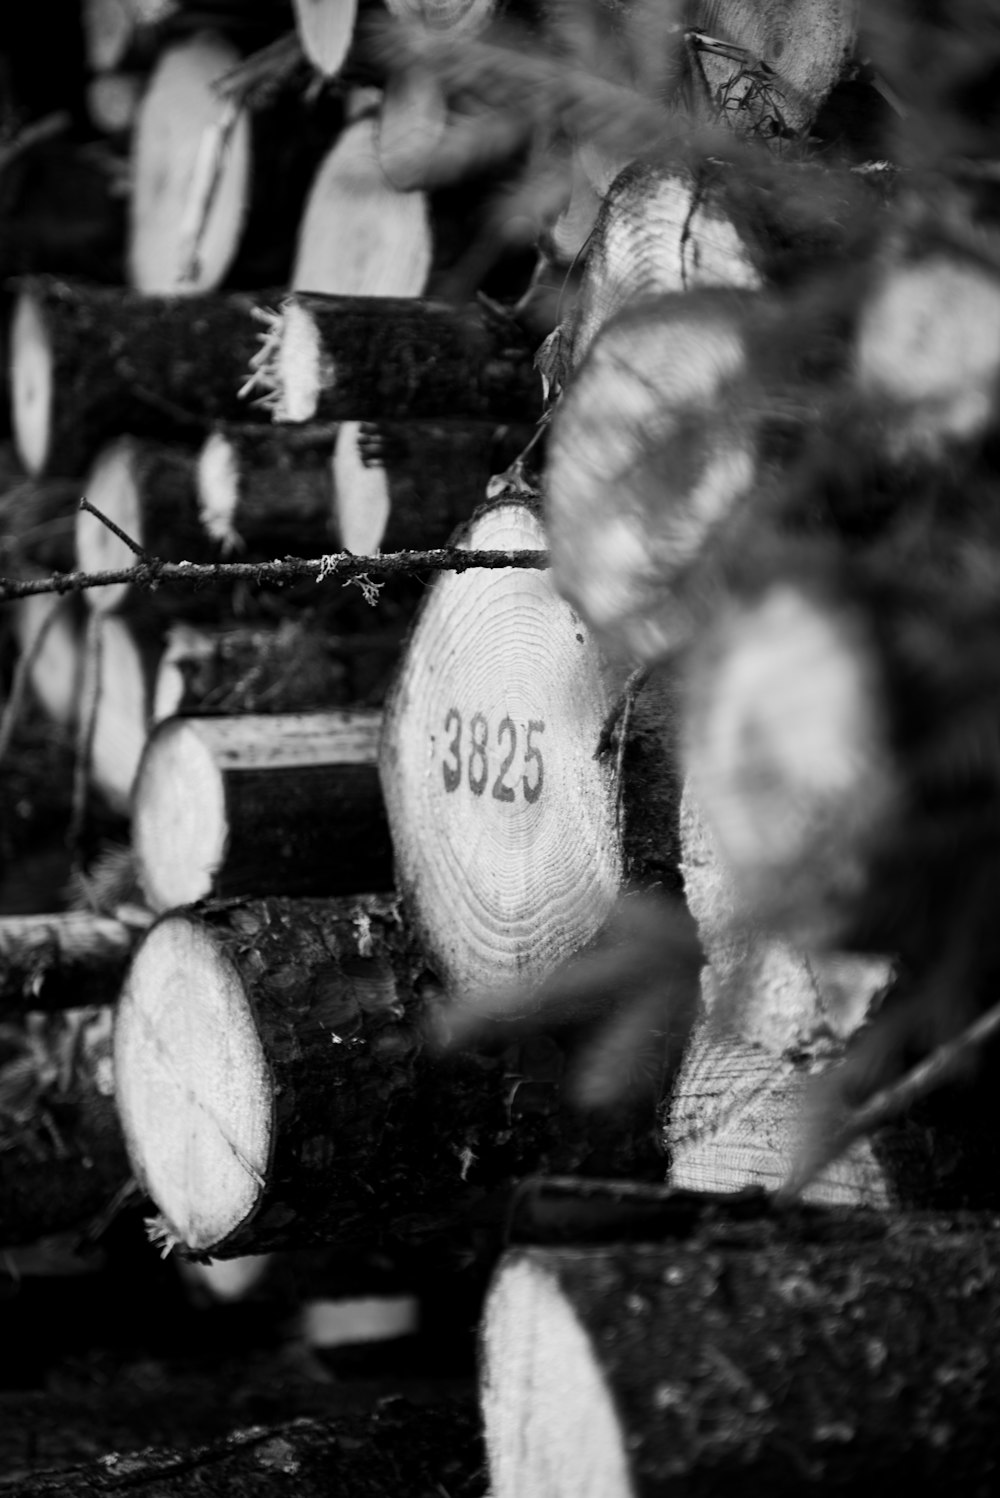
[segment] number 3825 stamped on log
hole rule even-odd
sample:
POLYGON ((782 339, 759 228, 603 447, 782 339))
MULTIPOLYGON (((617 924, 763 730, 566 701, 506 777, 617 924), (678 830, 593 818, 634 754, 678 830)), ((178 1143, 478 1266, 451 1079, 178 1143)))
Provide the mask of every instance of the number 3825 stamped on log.
POLYGON ((522 798, 530 804, 538 801, 544 787, 545 773, 540 739, 545 729, 545 721, 531 719, 519 730, 519 725, 508 715, 492 726, 484 713, 477 711, 466 719, 457 707, 450 707, 443 722, 448 743, 441 764, 443 784, 446 793, 457 793, 464 785, 476 798, 486 794, 503 803, 512 803, 522 798))

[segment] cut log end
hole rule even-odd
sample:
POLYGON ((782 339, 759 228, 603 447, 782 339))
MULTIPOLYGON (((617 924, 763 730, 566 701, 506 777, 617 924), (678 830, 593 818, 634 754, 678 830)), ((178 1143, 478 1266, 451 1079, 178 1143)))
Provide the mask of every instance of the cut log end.
POLYGON ((376 117, 366 116, 349 125, 321 165, 310 192, 301 223, 291 281, 292 289, 335 295, 414 297, 424 293, 434 253, 426 195, 418 191, 401 192, 387 179, 379 158, 376 117))
POLYGON ((554 419, 547 460, 545 508, 557 587, 574 603, 610 649, 646 662, 657 660, 683 639, 688 626, 673 583, 698 555, 713 527, 727 516, 753 482, 757 468, 751 423, 734 420, 730 408, 747 368, 747 351, 740 321, 744 305, 738 293, 705 291, 693 296, 666 296, 621 314, 599 334, 554 419))
POLYGON ((590 1339, 559 1285, 538 1261, 526 1256, 506 1262, 492 1289, 485 1310, 482 1335, 485 1358, 481 1395, 493 1498, 514 1498, 529 1494, 572 1494, 576 1498, 626 1498, 633 1493, 621 1422, 606 1383, 595 1360, 590 1339))
POLYGON ((140 292, 165 295, 198 294, 219 285, 238 249, 247 210, 251 172, 250 124, 245 111, 233 116, 213 85, 239 62, 239 53, 219 38, 203 32, 175 45, 163 54, 141 104, 135 134, 129 256, 129 281, 140 292))
MULTIPOLYGON (((122 437, 109 445, 100 453, 86 480, 85 496, 91 504, 138 544, 142 545, 142 505, 133 470, 137 445, 131 437, 122 437)), ((90 574, 129 568, 136 563, 135 553, 95 515, 80 509, 76 522, 76 556, 79 569, 90 574)), ((93 595, 86 600, 96 613, 110 613, 120 607, 129 592, 129 583, 118 583, 90 590, 93 595)))
POLYGON ((324 77, 332 78, 340 72, 350 47, 355 27, 358 0, 292 0, 297 33, 305 56, 324 77))
POLYGON ((452 36, 470 35, 482 29, 492 17, 496 8, 496 0, 387 0, 387 8, 390 14, 399 17, 402 21, 421 25, 429 31, 448 34, 452 36))
POLYGON ((364 463, 359 446, 360 422, 345 422, 339 427, 333 457, 333 484, 335 524, 342 547, 357 555, 369 555, 378 551, 388 523, 391 506, 387 474, 383 466, 364 463))
POLYGON ((29 292, 22 292, 17 299, 10 328, 10 356, 13 435, 19 456, 26 470, 33 475, 41 474, 49 452, 53 390, 53 360, 48 328, 40 304, 29 292))
POLYGON ((887 401, 897 413, 890 423, 890 438, 898 451, 936 453, 948 439, 976 437, 996 418, 998 377, 1000 369, 1000 279, 979 266, 942 253, 888 269, 862 312, 855 352, 857 381, 863 394, 887 401))
POLYGON ((154 910, 164 910, 200 899, 210 892, 225 850, 227 828, 223 779, 219 767, 195 725, 181 719, 164 722, 156 732, 155 753, 146 753, 137 782, 133 838, 147 896, 154 910))
MULTIPOLYGON (((90 760, 90 778, 116 811, 128 815, 132 789, 146 738, 152 673, 155 668, 157 647, 150 651, 133 632, 126 621, 108 613, 95 616, 88 670, 95 671, 95 698, 90 760)), ((88 688, 85 682, 81 695, 81 710, 86 710, 88 688)))
POLYGON ((232 441, 223 432, 215 432, 206 441, 199 455, 197 469, 197 481, 200 516, 207 532, 212 538, 225 546, 233 547, 235 540, 234 520, 239 502, 240 486, 240 469, 232 441))
POLYGON ((685 749, 691 787, 718 844, 745 913, 802 942, 824 944, 835 938, 845 910, 863 891, 869 850, 895 809, 894 784, 869 644, 858 622, 846 612, 831 611, 790 583, 774 585, 759 603, 723 624, 692 675, 685 749))
MULTIPOLYGON (((278 336, 272 348, 273 373, 266 362, 260 372, 264 387, 277 391, 275 420, 297 423, 309 421, 317 414, 321 385, 321 345, 318 329, 308 309, 292 300, 284 308, 278 336)), ((328 377, 332 380, 336 372, 330 369, 328 377)))
MULTIPOLYGON (((386 716, 380 765, 401 886, 412 900, 429 950, 449 987, 486 1009, 516 986, 527 989, 596 933, 617 898, 622 872, 612 770, 593 755, 610 699, 593 642, 545 573, 515 569, 448 575, 438 583, 421 616, 386 716)), ((542 526, 522 504, 500 503, 472 523, 463 545, 503 550, 543 546, 542 526)))
POLYGON ((115 1036, 116 1095, 133 1165, 177 1239, 195 1251, 205 1251, 223 1240, 251 1215, 260 1195, 271 1152, 274 1123, 270 1077, 247 994, 236 970, 195 921, 169 915, 152 928, 135 958, 119 1004, 115 1036))

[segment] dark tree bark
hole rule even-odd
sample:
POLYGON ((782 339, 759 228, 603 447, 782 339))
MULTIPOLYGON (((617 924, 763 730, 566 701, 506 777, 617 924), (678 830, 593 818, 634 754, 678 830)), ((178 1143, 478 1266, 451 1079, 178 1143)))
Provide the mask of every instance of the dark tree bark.
POLYGON ((483 1491, 483 1457, 478 1419, 473 1402, 455 1398, 443 1404, 415 1406, 399 1398, 380 1402, 373 1412, 324 1420, 304 1417, 278 1425, 237 1431, 223 1441, 191 1449, 153 1449, 119 1456, 109 1454, 86 1466, 40 1475, 17 1485, 22 1498, 98 1498, 124 1491, 148 1493, 156 1498, 187 1498, 193 1487, 207 1498, 244 1498, 293 1488, 297 1498, 326 1498, 332 1490, 351 1494, 353 1498, 379 1498, 398 1492, 401 1480, 410 1498, 479 1498, 483 1491))
POLYGON ((663 1494, 743 1494, 749 1491, 847 1493, 874 1480, 903 1485, 908 1492, 934 1494, 956 1482, 977 1495, 990 1492, 1000 1449, 994 1413, 999 1390, 995 1328, 998 1324, 997 1221, 993 1217, 883 1222, 873 1214, 742 1224, 723 1214, 662 1244, 520 1249, 507 1253, 495 1277, 482 1324, 483 1404, 493 1493, 499 1498, 539 1491, 618 1498, 663 1494), (559 1403, 561 1419, 546 1416, 559 1403))
POLYGON ((151 930, 136 955, 119 1004, 115 1048, 117 1098, 133 1166, 163 1215, 163 1239, 189 1253, 228 1258, 275 1248, 376 1243, 395 1233, 413 1244, 472 1219, 497 1232, 512 1181, 530 1168, 663 1174, 648 1128, 632 1131, 621 1118, 585 1119, 567 1107, 562 1093, 563 1057, 555 1044, 510 1045, 492 1054, 443 1057, 432 1038, 440 996, 393 900, 369 897, 342 901, 268 900, 168 913, 151 930))
POLYGON ((254 361, 256 387, 270 405, 277 421, 475 418, 501 420, 534 420, 541 412, 541 391, 528 340, 515 323, 485 318, 478 310, 392 297, 334 297, 299 293, 286 300, 274 321, 263 358, 254 361))
POLYGON ((240 395, 250 361, 258 349, 261 326, 253 317, 254 302, 247 296, 157 297, 35 275, 19 281, 10 334, 14 436, 23 464, 33 474, 79 475, 106 439, 125 430, 140 436, 197 439, 217 420, 244 422, 269 415, 240 395))

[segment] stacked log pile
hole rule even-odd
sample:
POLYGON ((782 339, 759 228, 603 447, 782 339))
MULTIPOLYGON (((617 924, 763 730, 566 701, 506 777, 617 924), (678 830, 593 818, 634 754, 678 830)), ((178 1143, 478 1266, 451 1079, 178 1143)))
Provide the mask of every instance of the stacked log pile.
MULTIPOLYGON (((500 1260, 483 1320, 482 1402, 493 1492, 631 1493, 856 1480, 840 1447, 861 1449, 868 1472, 918 1459, 982 1483, 990 1348, 953 1354, 993 1312, 992 1219, 904 1226, 902 1248, 876 1214, 781 1216, 740 1193, 760 1186, 856 1209, 992 1207, 989 1083, 862 1139, 850 1112, 987 1007, 994 959, 996 527, 989 493, 1000 386, 1000 259, 980 64, 956 49, 960 128, 930 140, 949 91, 886 43, 897 3, 647 4, 514 5, 497 21, 490 0, 390 0, 384 16, 345 0, 237 5, 87 1, 79 86, 116 206, 52 247, 42 228, 3 238, 10 427, 1 597, 12 619, 0 759, 28 699, 73 739, 66 832, 77 854, 76 901, 0 921, 1 1008, 19 1015, 0 1060, 0 1118, 57 1139, 60 1097, 100 1189, 34 1210, 30 1149, 0 1181, 0 1245, 81 1220, 134 1178, 154 1206, 153 1239, 195 1260, 487 1229, 495 1252, 514 1180, 538 1170, 671 1181, 658 1197, 626 1181, 590 1248, 587 1212, 555 1210, 564 1244, 514 1248, 500 1260), (97 894, 87 830, 106 812, 127 830, 127 870, 97 894), (923 1285, 956 1291, 928 1373, 918 1355, 923 1285), (902 1399, 918 1442, 892 1444, 879 1411, 902 1399), (849 1391, 814 1370, 860 1360, 871 1377, 849 1391), (902 1354, 885 1342, 886 1302, 917 1338, 902 1354), (686 1193, 733 1193, 715 1217, 691 1206, 686 1193), (93 249, 117 234, 99 276, 93 249)), ((11 160, 87 133, 30 100, 11 160)))

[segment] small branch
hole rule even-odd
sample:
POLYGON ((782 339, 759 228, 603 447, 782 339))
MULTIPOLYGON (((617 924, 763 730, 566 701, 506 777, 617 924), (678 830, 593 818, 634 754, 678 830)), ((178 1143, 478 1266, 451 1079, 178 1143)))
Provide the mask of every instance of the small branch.
POLYGON ((79 501, 79 509, 92 514, 135 555, 148 565, 153 565, 153 560, 146 551, 112 520, 101 511, 90 503, 84 496, 79 501))
POLYGON ((830 1133, 808 1157, 799 1162, 775 1195, 775 1200, 781 1204, 791 1203, 809 1185, 824 1168, 843 1153, 855 1140, 876 1130, 950 1078, 978 1047, 1000 1031, 1000 1002, 981 1016, 954 1039, 942 1044, 895 1083, 878 1091, 850 1115, 844 1124, 830 1133))
POLYGON ((226 583, 242 579, 263 586, 272 585, 282 586, 295 580, 341 580, 363 575, 386 577, 428 572, 513 568, 545 570, 549 567, 548 552, 536 550, 493 551, 441 548, 423 551, 405 551, 372 556, 337 553, 314 559, 288 557, 267 562, 239 562, 196 564, 186 562, 168 563, 152 558, 132 568, 117 569, 96 573, 55 573, 39 579, 0 578, 0 603, 35 594, 80 592, 88 589, 125 583, 148 588, 171 582, 202 586, 215 582, 226 583))

